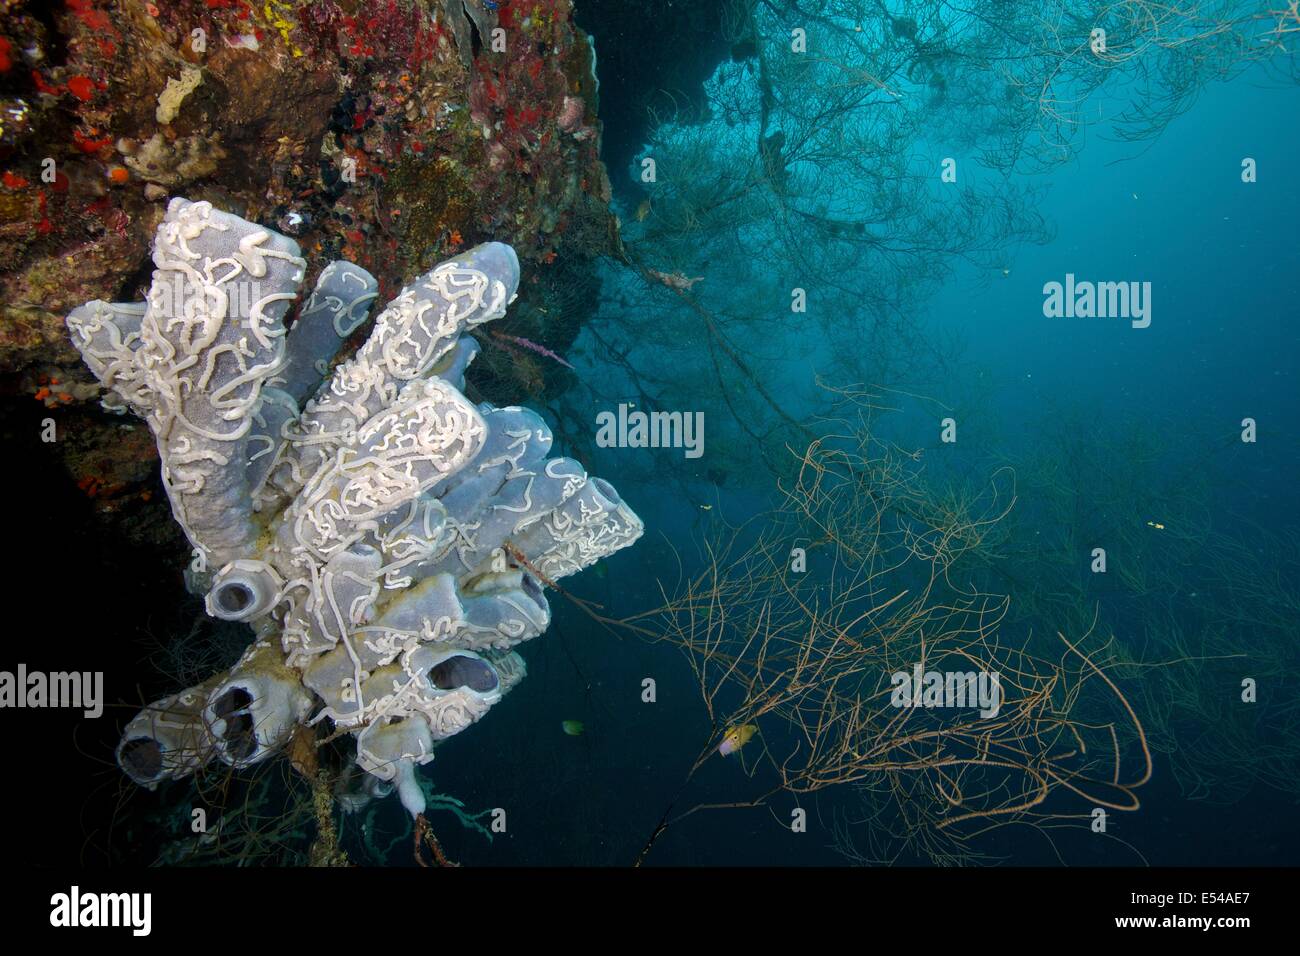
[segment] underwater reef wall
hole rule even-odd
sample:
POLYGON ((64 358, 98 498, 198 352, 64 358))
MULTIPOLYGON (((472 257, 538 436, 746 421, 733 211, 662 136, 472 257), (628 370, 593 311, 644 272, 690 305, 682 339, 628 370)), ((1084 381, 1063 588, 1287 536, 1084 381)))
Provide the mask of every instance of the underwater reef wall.
MULTIPOLYGON (((120 507, 140 493, 139 470, 104 464, 102 418, 79 412, 99 392, 68 345, 62 319, 75 306, 92 298, 139 299, 150 278, 140 266, 172 196, 207 202, 292 236, 316 263, 347 258, 373 274, 385 299, 406 279, 487 238, 510 243, 526 273, 507 331, 564 354, 598 293, 589 263, 618 242, 600 146, 593 47, 573 22, 571 0, 274 0, 58 1, 4 3, 0 27, 0 319, 0 393, 33 397, 76 418, 75 439, 58 446, 75 480, 120 507)), ((564 386, 563 371, 527 361, 492 339, 477 372, 490 399, 510 402, 564 386)))
POLYGON ((195 555, 186 580, 214 618, 251 624, 256 640, 230 671, 147 707, 128 724, 116 755, 122 770, 144 787, 189 774, 215 759, 240 768, 279 753, 297 729, 326 722, 355 736, 357 765, 370 774, 372 796, 395 788, 414 817, 426 808, 414 768, 433 759, 435 744, 473 724, 525 675, 514 646, 545 632, 551 616, 543 588, 632 543, 643 533, 642 523, 608 483, 588 476, 574 459, 548 457, 553 438, 541 418, 526 408, 471 404, 463 395, 465 371, 480 349, 468 330, 504 316, 519 284, 519 260, 510 245, 492 242, 469 249, 404 287, 377 319, 356 355, 329 371, 342 342, 363 321, 379 289, 375 278, 357 264, 336 261, 324 268, 296 324, 286 333, 284 319, 309 269, 295 240, 203 203, 174 197, 156 234, 152 283, 146 303, 89 302, 67 315, 73 343, 110 394, 110 404, 144 417, 157 441, 168 499, 195 555))

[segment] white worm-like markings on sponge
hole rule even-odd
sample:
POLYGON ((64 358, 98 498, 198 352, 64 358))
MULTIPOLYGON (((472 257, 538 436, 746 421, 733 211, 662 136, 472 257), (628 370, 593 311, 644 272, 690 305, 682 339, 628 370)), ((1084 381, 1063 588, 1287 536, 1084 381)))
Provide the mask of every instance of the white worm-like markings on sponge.
MULTIPOLYGON (((277 750, 296 726, 328 721, 365 739, 361 765, 382 780, 407 779, 412 766, 432 756, 427 746, 476 722, 523 674, 522 660, 501 653, 468 666, 496 675, 489 690, 435 686, 422 669, 457 653, 504 651, 544 630, 550 611, 536 587, 580 569, 637 539, 642 524, 626 506, 603 496, 572 461, 546 460, 550 433, 531 412, 477 407, 432 369, 459 346, 456 381, 477 349, 460 341, 468 328, 502 317, 519 283, 519 262, 508 246, 489 242, 438 266, 402 289, 375 320, 369 339, 323 383, 332 342, 359 328, 375 295, 364 270, 350 264, 327 265, 298 325, 286 332, 283 320, 307 270, 294 241, 205 204, 174 199, 155 237, 155 280, 144 305, 89 303, 67 317, 74 343, 110 394, 108 404, 142 414, 156 435, 174 515, 206 565, 194 568, 188 583, 199 593, 211 588, 215 571, 236 561, 259 562, 282 582, 270 604, 260 599, 246 618, 266 645, 224 674, 178 696, 200 713, 212 688, 237 680, 265 689, 280 704, 275 731, 259 727, 258 760, 277 750), (232 314, 237 282, 261 283, 245 317, 232 314), (538 583, 505 555, 506 540, 549 579, 538 583), (303 324, 309 312, 327 322, 324 329, 303 324), (195 292, 173 302, 178 281, 195 292)), ((146 787, 194 771, 210 754, 182 753, 154 775, 148 764, 122 765, 146 787)), ((162 726, 146 712, 129 725, 137 735, 162 726)), ((181 725, 187 740, 208 741, 204 727, 181 725)), ((220 610, 241 619, 236 594, 235 603, 220 610)))

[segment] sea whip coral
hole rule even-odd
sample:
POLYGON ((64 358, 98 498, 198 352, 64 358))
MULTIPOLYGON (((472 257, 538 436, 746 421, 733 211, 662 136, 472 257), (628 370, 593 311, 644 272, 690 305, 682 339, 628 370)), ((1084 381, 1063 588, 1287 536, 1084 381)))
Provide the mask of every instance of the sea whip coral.
POLYGON ((472 724, 524 676, 524 662, 511 648, 547 629, 551 612, 542 588, 636 541, 644 526, 610 486, 567 458, 548 458, 552 437, 542 418, 525 408, 473 405, 463 396, 464 372, 479 348, 464 330, 503 316, 520 279, 517 257, 508 245, 488 242, 443 263, 401 291, 377 319, 367 343, 320 383, 342 340, 364 320, 377 289, 373 276, 349 262, 329 264, 290 332, 282 323, 307 269, 293 240, 200 202, 173 199, 153 243, 155 274, 146 304, 87 303, 67 316, 74 343, 110 394, 105 403, 144 416, 156 436, 172 510, 196 551, 186 582, 216 618, 250 623, 256 640, 232 670, 146 708, 128 724, 116 755, 122 770, 144 787, 191 773, 214 758, 242 767, 276 754, 298 727, 326 721, 355 735, 357 764, 371 775, 371 794, 395 789, 413 816, 425 809, 414 767, 432 760, 434 744, 472 724))
POLYGON ((512 343, 548 358, 572 370, 574 366, 553 351, 529 339, 494 331, 492 335, 500 340, 512 343))

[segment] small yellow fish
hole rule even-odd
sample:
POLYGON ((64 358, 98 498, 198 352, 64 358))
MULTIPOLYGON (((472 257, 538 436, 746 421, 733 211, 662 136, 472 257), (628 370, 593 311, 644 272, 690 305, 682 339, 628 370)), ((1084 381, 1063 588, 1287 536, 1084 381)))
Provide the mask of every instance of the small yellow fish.
POLYGON ((712 505, 706 504, 701 504, 700 507, 703 510, 707 511, 712 509, 712 505))
POLYGON ((572 720, 564 720, 562 723, 562 728, 565 734, 572 736, 579 736, 583 734, 586 726, 580 721, 572 720))
POLYGON ((1164 530, 1165 526, 1164 524, 1152 521, 1148 521, 1147 525, 1157 530, 1164 530))
POLYGON ((751 740, 758 730, 758 726, 751 724, 747 724, 729 728, 718 748, 718 753, 724 757, 738 751, 751 740))
POLYGON ((650 214, 652 208, 649 198, 641 202, 634 215, 636 221, 643 222, 650 214))

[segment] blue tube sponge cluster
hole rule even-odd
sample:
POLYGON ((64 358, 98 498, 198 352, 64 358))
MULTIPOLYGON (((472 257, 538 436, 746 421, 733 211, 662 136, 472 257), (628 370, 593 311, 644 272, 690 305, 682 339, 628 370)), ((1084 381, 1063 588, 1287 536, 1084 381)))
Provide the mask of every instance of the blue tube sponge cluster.
POLYGON ((172 510, 195 550, 187 581, 215 618, 249 623, 256 640, 232 670, 146 708, 128 724, 116 756, 123 771, 144 787, 186 775, 216 759, 242 767, 276 754, 298 728, 326 721, 356 738, 356 759, 378 794, 395 789, 413 816, 425 809, 414 768, 431 760, 437 743, 474 723, 525 675, 514 647, 546 631, 551 615, 544 588, 635 542, 644 525, 606 481, 588 477, 576 460, 549 456, 553 437, 541 417, 524 408, 472 404, 463 394, 465 371, 478 349, 465 330, 503 316, 519 284, 519 264, 511 247, 498 243, 482 244, 438 266, 405 288, 376 319, 370 336, 352 358, 328 372, 342 341, 365 321, 378 286, 366 270, 345 261, 327 265, 290 331, 284 322, 307 268, 293 240, 201 202, 172 199, 153 246, 155 273, 146 304, 87 303, 66 318, 74 343, 109 393, 104 404, 143 416, 156 436, 172 510))

